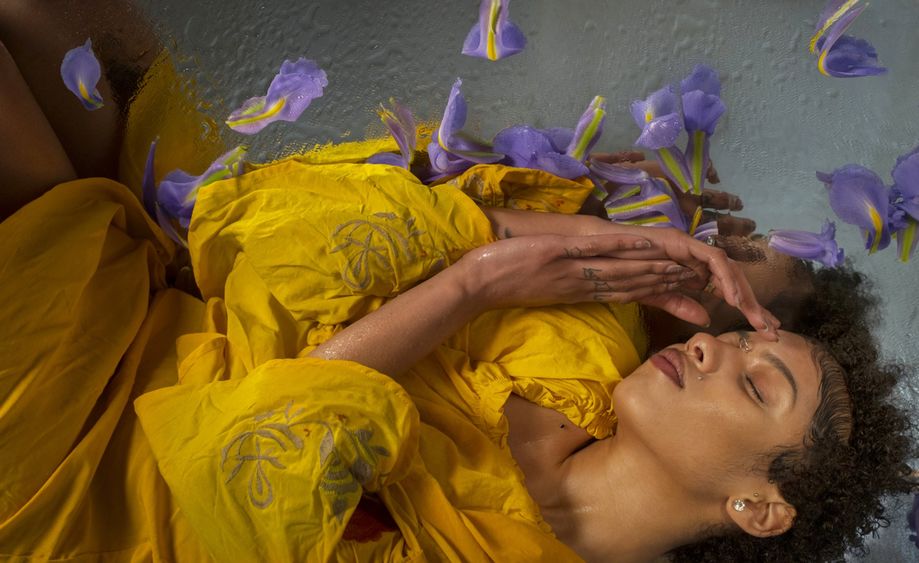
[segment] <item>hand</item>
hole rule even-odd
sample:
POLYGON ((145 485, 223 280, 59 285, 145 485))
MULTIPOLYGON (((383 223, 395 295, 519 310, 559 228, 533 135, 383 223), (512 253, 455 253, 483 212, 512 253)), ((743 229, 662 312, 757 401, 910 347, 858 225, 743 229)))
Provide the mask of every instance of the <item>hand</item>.
MULTIPOLYGON (((720 234, 725 235, 747 236, 754 232, 756 225, 751 219, 731 216, 729 212, 743 210, 743 204, 739 197, 732 193, 704 188, 701 195, 686 193, 671 184, 682 212, 688 217, 692 216, 700 205, 703 209, 702 223, 717 220, 720 234), (719 213, 724 210, 728 213, 719 213)), ((665 174, 657 161, 646 160, 643 153, 636 151, 621 151, 614 153, 596 153, 591 155, 592 159, 629 168, 638 168, 655 177, 666 178, 665 174)), ((717 185, 720 181, 714 165, 710 165, 706 175, 709 183, 717 185)))
MULTIPOLYGON (((454 267, 460 270, 467 294, 477 307, 483 309, 522 306, 539 306, 560 303, 574 303, 591 301, 624 303, 637 301, 674 292, 681 284, 698 276, 694 271, 667 259, 633 259, 611 258, 604 255, 616 252, 651 249, 651 243, 642 236, 630 234, 611 234, 588 237, 548 235, 525 236, 499 241, 467 253, 454 267)), ((667 311, 679 316, 688 309, 679 307, 681 300, 660 300, 667 311)))
MULTIPOLYGON (((705 244, 676 229, 636 227, 641 230, 640 235, 652 242, 652 249, 637 249, 612 252, 609 256, 627 259, 668 259, 694 270, 699 274, 698 280, 692 280, 686 284, 707 282, 705 286, 711 286, 711 293, 740 310, 751 325, 767 339, 776 341, 780 321, 758 303, 751 287, 738 263, 730 259, 723 249, 705 244)), ((681 313, 673 315, 686 320, 687 315, 705 319, 705 323, 694 319, 689 322, 704 325, 709 320, 707 312, 695 301, 683 294, 649 298, 641 302, 669 311, 678 309, 681 313)), ((617 229, 624 229, 622 225, 612 225, 617 229)))

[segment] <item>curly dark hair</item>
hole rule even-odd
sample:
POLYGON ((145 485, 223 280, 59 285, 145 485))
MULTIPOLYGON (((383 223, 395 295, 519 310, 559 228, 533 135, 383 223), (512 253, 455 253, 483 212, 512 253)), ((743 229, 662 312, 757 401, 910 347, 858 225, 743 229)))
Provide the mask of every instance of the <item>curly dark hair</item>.
POLYGON ((737 528, 712 530, 707 539, 676 549, 669 555, 676 562, 767 561, 837 561, 847 553, 866 554, 865 537, 890 524, 884 515, 883 500, 889 496, 912 491, 916 485, 907 462, 916 456, 914 428, 903 412, 890 402, 890 392, 906 370, 902 365, 880 364, 878 347, 871 333, 876 321, 877 300, 864 276, 848 266, 839 269, 808 269, 814 288, 795 317, 782 326, 815 342, 815 358, 821 370, 820 403, 802 445, 770 453, 762 469, 798 513, 794 524, 788 532, 771 538, 758 538, 742 532, 737 528))

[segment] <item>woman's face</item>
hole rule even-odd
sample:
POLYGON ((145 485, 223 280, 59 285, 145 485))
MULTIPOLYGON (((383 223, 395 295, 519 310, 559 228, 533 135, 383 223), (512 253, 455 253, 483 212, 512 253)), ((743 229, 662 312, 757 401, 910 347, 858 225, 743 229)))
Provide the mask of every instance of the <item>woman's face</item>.
POLYGON ((779 342, 769 342, 754 333, 732 332, 716 337, 700 332, 685 343, 671 346, 654 355, 615 388, 614 402, 619 421, 616 439, 637 440, 680 482, 711 494, 720 494, 716 487, 727 485, 732 475, 742 478, 779 446, 799 446, 818 405, 820 372, 812 356, 812 346, 796 334, 780 331, 779 342))

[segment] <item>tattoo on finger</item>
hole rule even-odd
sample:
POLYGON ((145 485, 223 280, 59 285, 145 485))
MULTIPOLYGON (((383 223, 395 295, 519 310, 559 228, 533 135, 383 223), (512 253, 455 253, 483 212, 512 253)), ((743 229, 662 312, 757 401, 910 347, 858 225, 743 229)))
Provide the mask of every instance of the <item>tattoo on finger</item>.
POLYGON ((599 274, 603 271, 602 270, 593 268, 583 268, 584 277, 588 280, 600 280, 599 274))
POLYGON ((615 291, 613 287, 606 281, 594 281, 595 291, 598 292, 611 292, 615 291))
POLYGON ((566 248, 565 251, 565 256, 568 258, 578 258, 582 257, 584 253, 583 250, 577 247, 574 247, 570 249, 566 248))

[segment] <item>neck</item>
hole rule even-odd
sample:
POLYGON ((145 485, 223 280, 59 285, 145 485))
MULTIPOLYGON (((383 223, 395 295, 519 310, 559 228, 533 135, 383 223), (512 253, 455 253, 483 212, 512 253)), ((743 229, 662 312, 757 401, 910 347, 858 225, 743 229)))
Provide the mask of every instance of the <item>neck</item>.
POLYGON ((664 468, 660 468, 648 451, 617 436, 596 442, 568 457, 557 495, 541 506, 543 516, 561 541, 573 549, 587 561, 650 561, 681 545, 693 542, 702 528, 719 520, 720 510, 717 502, 705 502, 692 496, 675 482, 664 468))

